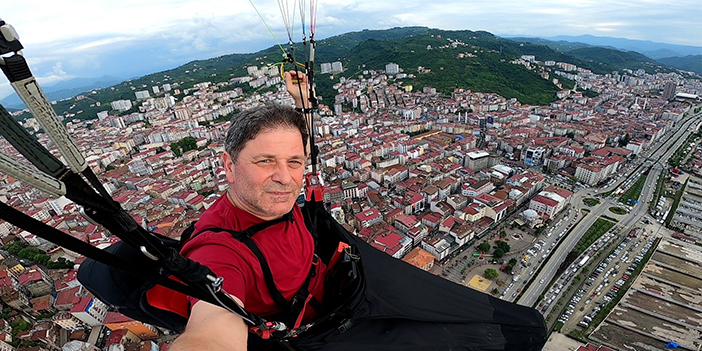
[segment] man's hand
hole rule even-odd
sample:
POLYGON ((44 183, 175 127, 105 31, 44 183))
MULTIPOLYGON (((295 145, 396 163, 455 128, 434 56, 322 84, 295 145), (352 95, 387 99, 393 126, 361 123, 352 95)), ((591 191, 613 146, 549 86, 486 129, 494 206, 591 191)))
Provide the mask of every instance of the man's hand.
POLYGON ((311 104, 309 100, 309 91, 308 80, 306 74, 302 72, 294 71, 285 72, 286 89, 295 100, 295 104, 297 108, 311 108, 311 104))

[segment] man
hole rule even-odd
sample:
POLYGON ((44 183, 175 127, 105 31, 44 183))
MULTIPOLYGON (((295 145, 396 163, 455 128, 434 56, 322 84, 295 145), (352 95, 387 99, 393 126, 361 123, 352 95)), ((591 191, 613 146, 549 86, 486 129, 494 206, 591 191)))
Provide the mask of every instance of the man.
MULTIPOLYGON (((225 150, 222 159, 229 188, 197 222, 195 232, 217 227, 239 231, 258 223, 280 218, 291 213, 290 219, 276 224, 257 233, 251 238, 261 250, 271 270, 277 288, 288 301, 307 280, 314 254, 314 242, 304 223, 304 219, 296 201, 302 186, 307 154, 307 133, 305 117, 292 109, 279 106, 267 106, 242 112, 233 118, 225 140, 225 150)), ((275 302, 264 280, 259 260, 244 244, 234 239, 227 232, 205 232, 185 245, 182 254, 202 263, 224 278, 223 289, 234 297, 237 302, 249 311, 262 316, 274 316, 282 312, 275 302)), ((191 312, 185 332, 173 343, 171 350, 247 350, 248 328, 240 317, 218 306, 191 298, 191 312)), ((306 90, 305 77, 294 72, 286 72, 286 83, 288 90, 295 99, 297 107, 303 107, 306 90)), ((309 290, 316 299, 321 301, 325 268, 323 263, 317 262, 317 272, 309 280, 309 290)), ((308 307, 304 312, 306 320, 314 315, 313 309, 308 307)))

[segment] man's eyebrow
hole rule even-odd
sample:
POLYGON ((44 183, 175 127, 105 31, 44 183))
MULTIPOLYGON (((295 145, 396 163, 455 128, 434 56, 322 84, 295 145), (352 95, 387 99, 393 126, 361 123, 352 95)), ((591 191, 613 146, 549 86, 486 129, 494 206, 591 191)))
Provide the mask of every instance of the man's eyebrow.
MULTIPOLYGON (((258 154, 251 157, 254 159, 270 158, 274 159, 277 158, 276 155, 270 154, 258 154)), ((294 155, 289 158, 290 159, 304 159, 307 158, 303 155, 294 155)))

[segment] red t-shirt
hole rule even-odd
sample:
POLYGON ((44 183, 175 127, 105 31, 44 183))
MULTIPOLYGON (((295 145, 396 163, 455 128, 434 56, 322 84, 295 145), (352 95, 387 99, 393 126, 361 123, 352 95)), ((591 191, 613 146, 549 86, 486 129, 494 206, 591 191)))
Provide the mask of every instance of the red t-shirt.
MULTIPOLYGON (((224 278, 223 289, 230 294, 240 299, 248 311, 265 317, 281 312, 272 298, 264 279, 259 261, 246 245, 235 239, 228 232, 204 232, 183 246, 182 254, 209 267, 218 276, 224 278)), ((300 209, 296 203, 293 209, 293 222, 285 221, 269 227, 255 234, 252 239, 262 252, 271 270, 276 286, 283 296, 289 301, 298 290, 307 278, 314 253, 314 241, 306 226, 300 209)), ((215 227, 239 231, 265 221, 234 206, 226 196, 221 196, 201 217, 196 224, 195 233, 215 227)), ((311 278, 309 290, 318 301, 322 300, 324 279, 326 266, 318 259, 317 274, 311 278)), ((308 306, 305 312, 305 321, 314 316, 314 310, 308 306)), ((191 306, 198 300, 190 297, 191 306)))

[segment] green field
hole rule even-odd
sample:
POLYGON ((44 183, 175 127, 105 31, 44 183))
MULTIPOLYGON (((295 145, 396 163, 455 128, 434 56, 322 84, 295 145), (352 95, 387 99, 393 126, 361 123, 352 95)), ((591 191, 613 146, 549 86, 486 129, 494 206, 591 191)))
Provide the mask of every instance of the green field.
POLYGON ((599 202, 597 199, 591 198, 586 198, 582 200, 585 204, 591 207, 596 205, 600 203, 599 202))
POLYGON ((602 218, 598 218, 592 226, 587 231, 576 245, 573 250, 578 256, 583 252, 598 239, 616 224, 612 222, 602 218))
POLYGON ((624 204, 633 206, 638 200, 646 180, 648 174, 643 174, 645 175, 641 175, 637 181, 619 198, 619 202, 624 204))

